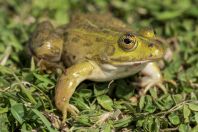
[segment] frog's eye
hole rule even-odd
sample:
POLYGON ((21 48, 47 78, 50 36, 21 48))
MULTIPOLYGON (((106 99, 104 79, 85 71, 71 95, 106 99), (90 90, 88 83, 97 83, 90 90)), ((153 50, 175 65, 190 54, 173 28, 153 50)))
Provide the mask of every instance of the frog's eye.
POLYGON ((134 50, 137 46, 137 41, 135 36, 131 34, 126 34, 122 36, 121 36, 118 42, 119 46, 124 50, 129 51, 134 50))

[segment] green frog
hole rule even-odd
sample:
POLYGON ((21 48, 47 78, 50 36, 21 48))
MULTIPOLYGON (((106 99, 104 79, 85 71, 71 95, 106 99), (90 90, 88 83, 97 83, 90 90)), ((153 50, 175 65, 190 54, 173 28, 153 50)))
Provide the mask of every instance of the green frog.
POLYGON ((44 69, 53 68, 51 69, 61 68, 65 69, 61 76, 58 79, 55 92, 55 101, 56 107, 63 113, 63 122, 66 120, 67 112, 76 115, 78 110, 72 105, 68 103, 78 85, 85 80, 90 80, 100 82, 113 80, 126 77, 134 74, 140 71, 144 75, 138 84, 143 88, 140 93, 145 94, 151 87, 156 86, 160 88, 165 92, 167 91, 162 84, 163 79, 159 69, 155 62, 163 57, 165 52, 164 46, 156 37, 152 29, 147 28, 139 30, 138 32, 134 32, 128 25, 111 15, 89 14, 77 14, 72 17, 69 24, 60 26, 55 28, 50 22, 46 21, 39 24, 32 36, 28 47, 32 55, 38 62, 39 66, 44 69))

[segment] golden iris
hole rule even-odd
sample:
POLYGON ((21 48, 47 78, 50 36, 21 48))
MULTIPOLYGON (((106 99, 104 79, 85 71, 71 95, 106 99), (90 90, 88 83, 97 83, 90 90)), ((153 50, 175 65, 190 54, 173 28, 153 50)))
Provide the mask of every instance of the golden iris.
POLYGON ((134 50, 137 46, 137 41, 135 36, 129 33, 126 33, 128 34, 123 34, 125 35, 121 36, 118 42, 119 46, 124 50, 129 51, 134 50))

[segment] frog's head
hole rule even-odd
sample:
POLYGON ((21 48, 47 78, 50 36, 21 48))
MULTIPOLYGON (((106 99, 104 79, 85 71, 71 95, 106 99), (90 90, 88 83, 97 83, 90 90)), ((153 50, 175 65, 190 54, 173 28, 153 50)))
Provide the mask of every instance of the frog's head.
POLYGON ((164 45, 158 40, 157 40, 153 31, 153 30, 147 28, 147 29, 140 30, 138 33, 133 33, 129 32, 125 33, 122 33, 122 35, 114 36, 114 43, 111 45, 106 47, 105 54, 102 59, 106 60, 109 63, 115 65, 130 65, 135 63, 140 64, 147 62, 154 61, 160 59, 164 56, 165 48, 164 50, 164 45))

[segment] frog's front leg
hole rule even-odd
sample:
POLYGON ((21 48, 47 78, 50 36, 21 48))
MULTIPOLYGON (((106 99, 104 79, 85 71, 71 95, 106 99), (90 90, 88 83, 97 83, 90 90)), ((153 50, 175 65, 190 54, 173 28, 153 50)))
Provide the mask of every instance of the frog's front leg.
POLYGON ((141 96, 142 94, 146 94, 146 93, 151 87, 156 86, 160 88, 164 93, 167 93, 167 91, 163 84, 161 83, 163 83, 163 79, 162 75, 158 66, 155 62, 151 62, 147 64, 146 67, 140 72, 142 73, 144 77, 143 76, 140 80, 140 85, 143 89, 140 92, 141 96))
POLYGON ((55 98, 55 102, 58 109, 62 112, 63 116, 63 121, 64 123, 67 117, 67 111, 71 113, 72 114, 76 113, 74 108, 69 103, 69 101, 79 83, 88 78, 91 74, 93 70, 93 67, 91 63, 89 62, 83 62, 72 66, 67 69, 66 68, 66 72, 62 74, 58 81, 57 86, 56 84, 55 98))

